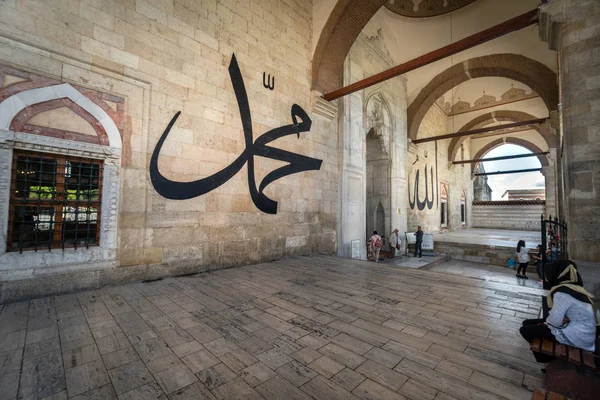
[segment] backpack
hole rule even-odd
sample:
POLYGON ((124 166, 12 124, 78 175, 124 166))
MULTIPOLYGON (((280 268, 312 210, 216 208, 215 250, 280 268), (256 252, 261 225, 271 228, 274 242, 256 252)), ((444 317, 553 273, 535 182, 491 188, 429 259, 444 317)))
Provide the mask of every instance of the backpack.
POLYGON ((382 247, 382 243, 381 238, 377 235, 378 236, 374 236, 373 245, 375 247, 380 248, 382 247))

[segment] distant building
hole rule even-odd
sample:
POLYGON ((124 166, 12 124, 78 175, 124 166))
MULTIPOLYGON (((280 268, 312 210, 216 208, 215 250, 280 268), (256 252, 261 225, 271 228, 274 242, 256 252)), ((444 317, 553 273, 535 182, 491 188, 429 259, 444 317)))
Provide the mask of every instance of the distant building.
POLYGON ((545 189, 543 188, 537 189, 539 188, 534 188, 530 189, 524 189, 506 190, 502 196, 503 200, 506 196, 506 200, 545 200, 545 189))
MULTIPOLYGON (((474 201, 492 201, 492 191, 491 187, 487 183, 489 177, 485 176, 477 176, 474 182, 474 201)), ((485 170, 483 166, 483 163, 479 163, 475 168, 475 173, 485 173, 485 170)))

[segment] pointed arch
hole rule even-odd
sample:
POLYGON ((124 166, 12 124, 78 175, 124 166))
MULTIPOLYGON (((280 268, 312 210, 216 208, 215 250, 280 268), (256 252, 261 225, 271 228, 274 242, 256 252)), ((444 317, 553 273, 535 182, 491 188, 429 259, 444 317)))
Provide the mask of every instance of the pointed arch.
MULTIPOLYGON (((511 137, 501 138, 493 141, 487 144, 478 151, 472 159, 478 159, 483 157, 492 150, 505 144, 512 144, 517 145, 526 149, 533 153, 542 152, 540 148, 534 144, 524 139, 511 137)), ((537 156, 537 157, 542 167, 549 166, 549 161, 546 155, 537 156)), ((481 165, 479 163, 473 165, 473 174, 477 172, 477 166, 481 165)))
MULTIPOLYGON (((539 118, 528 113, 519 111, 499 110, 481 115, 468 122, 457 131, 460 132, 464 132, 482 127, 491 123, 506 121, 515 122, 533 120, 539 118)), ((546 142, 548 148, 556 147, 556 137, 547 126, 538 124, 532 125, 532 129, 538 132, 546 142)), ((448 159, 450 162, 454 161, 460 147, 468 137, 464 135, 463 137, 453 138, 448 147, 448 159)))
POLYGON ((502 77, 512 79, 525 84, 540 95, 548 110, 552 111, 557 109, 559 100, 558 93, 558 85, 556 73, 542 63, 518 54, 503 53, 473 58, 453 66, 440 73, 424 87, 408 108, 408 134, 410 139, 416 139, 420 125, 427 112, 434 104, 436 100, 449 90, 468 80, 483 77, 502 77))
POLYGON ((325 93, 337 89, 340 85, 344 61, 351 47, 364 27, 373 16, 387 0, 338 0, 331 13, 321 33, 313 55, 312 68, 312 83, 313 89, 325 93))

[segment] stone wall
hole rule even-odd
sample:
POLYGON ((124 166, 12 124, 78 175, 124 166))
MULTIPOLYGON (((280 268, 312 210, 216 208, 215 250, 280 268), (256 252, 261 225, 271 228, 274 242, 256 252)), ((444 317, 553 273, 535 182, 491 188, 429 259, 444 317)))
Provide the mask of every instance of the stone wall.
MULTIPOLYGON (((18 69, 125 99, 126 129, 121 130, 122 148, 115 187, 121 198, 114 210, 118 240, 110 259, 83 261, 86 249, 61 251, 60 261, 38 269, 29 251, 11 256, 13 261, 0 267, 2 299, 31 295, 36 289, 32 276, 55 277, 55 292, 124 281, 192 272, 279 258, 287 255, 335 252, 339 182, 337 122, 313 112, 316 95, 310 88, 312 3, 289 0, 260 0, 249 3, 220 0, 207 2, 138 0, 30 0, 0 2, 0 62, 18 69), (212 192, 186 200, 170 200, 157 193, 150 182, 148 168, 155 145, 175 113, 182 111, 161 151, 158 166, 167 179, 189 182, 210 176, 231 164, 246 148, 239 109, 228 71, 234 52, 247 90, 254 140, 267 131, 293 122, 289 111, 294 103, 300 105, 312 119, 311 131, 281 138, 271 146, 322 160, 321 170, 294 174, 274 182, 265 189, 265 195, 279 203, 276 215, 260 212, 251 200, 246 167, 212 192), (263 86, 263 71, 276 78, 273 91, 263 86), (61 286, 61 282, 73 279, 78 274, 77 282, 61 286)), ((284 164, 279 161, 255 156, 256 185, 270 172, 284 164)), ((0 157, 2 170, 9 167, 12 144, 6 142, 6 156, 0 157)), ((7 191, 7 182, 2 181, 0 190, 7 191)))
MULTIPOLYGON (((426 197, 425 182, 425 168, 427 168, 427 180, 429 199, 434 200, 431 209, 427 205, 420 211, 415 203, 414 208, 408 205, 408 231, 414 231, 420 224, 425 232, 438 232, 442 229, 454 230, 463 229, 471 225, 471 209, 470 205, 473 199, 473 194, 471 174, 471 166, 467 164, 454 165, 448 162, 448 149, 451 138, 434 142, 428 142, 409 146, 408 169, 409 202, 414 198, 416 203, 419 198, 422 202, 426 197), (448 227, 441 228, 441 213, 440 209, 441 183, 447 184, 449 190, 447 202, 448 206, 448 227), (466 195, 465 202, 467 214, 466 223, 461 225, 461 195, 463 191, 466 195), (419 173, 418 193, 415 195, 415 182, 417 170, 419 173), (433 188, 434 192, 432 195, 431 171, 433 171, 433 188)), ((448 119, 446 114, 435 104, 426 114, 420 126, 418 135, 418 139, 448 134, 448 119)), ((470 159, 470 140, 466 140, 463 144, 463 151, 458 153, 457 160, 470 159)))
POLYGON ((528 201, 524 202, 497 201, 493 202, 477 202, 472 205, 472 226, 476 228, 524 230, 538 231, 541 229, 540 222, 541 215, 545 213, 545 201, 528 201))
MULTIPOLYGON (((338 256, 351 257, 351 246, 353 241, 360 241, 360 257, 366 260, 366 243, 371 233, 368 227, 374 226, 377 206, 381 202, 385 223, 384 242, 394 228, 398 228, 402 235, 406 228, 406 83, 402 77, 384 82, 364 90, 339 99, 340 113, 340 154, 342 158, 340 169, 342 177, 339 195, 341 205, 338 228, 338 256), (371 139, 371 152, 367 147, 367 134, 377 136, 371 139), (374 216, 367 223, 367 214, 374 216), (373 160, 367 164, 368 157, 373 160)), ((384 32, 374 37, 360 36, 353 45, 344 65, 344 82, 348 84, 375 74, 392 66, 382 40, 384 32)))
MULTIPOLYGON (((569 230, 569 253, 573 259, 600 262, 600 233, 598 226, 600 219, 600 132, 600 31, 600 3, 596 0, 553 0, 541 10, 548 23, 545 27, 553 32, 544 38, 549 41, 552 48, 560 51, 560 80, 562 97, 564 153, 562 153, 565 176, 566 218, 569 230)), ((542 29, 541 34, 547 31, 542 29)))

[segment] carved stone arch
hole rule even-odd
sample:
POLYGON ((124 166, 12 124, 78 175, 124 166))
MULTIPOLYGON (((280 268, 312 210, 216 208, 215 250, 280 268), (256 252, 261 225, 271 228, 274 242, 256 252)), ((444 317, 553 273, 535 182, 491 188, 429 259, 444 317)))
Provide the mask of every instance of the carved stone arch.
POLYGON ((408 133, 410 139, 416 139, 420 125, 426 113, 434 104, 436 100, 449 90, 468 80, 483 77, 503 77, 523 83, 539 94, 549 111, 556 110, 559 103, 557 78, 556 73, 542 63, 521 55, 504 53, 484 56, 470 59, 449 68, 439 74, 426 85, 408 108, 408 133))
MULTIPOLYGON (((500 110, 487 113, 479 116, 470 121, 460 128, 458 132, 463 132, 479 128, 494 122, 500 122, 505 121, 516 122, 537 119, 537 117, 527 113, 519 111, 500 110)), ((548 127, 540 124, 532 125, 532 129, 538 132, 545 141, 549 148, 556 147, 556 137, 548 127)), ((453 138, 450 143, 448 149, 448 157, 450 162, 454 161, 460 147, 468 137, 463 135, 463 137, 453 138)))
POLYGON ((390 152, 391 132, 393 132, 393 117, 390 105, 383 92, 377 90, 370 93, 366 98, 364 102, 363 117, 363 121, 365 121, 365 128, 368 137, 373 137, 378 139, 382 150, 385 155, 390 159, 390 152))
POLYGON ((382 7, 386 0, 338 0, 321 32, 313 57, 312 66, 312 83, 313 89, 324 93, 332 91, 338 88, 342 82, 343 63, 351 47, 363 29, 376 12, 382 7))
MULTIPOLYGON (((511 137, 501 138, 493 141, 487 144, 478 151, 473 158, 478 159, 483 157, 492 150, 505 144, 514 144, 522 147, 534 153, 543 152, 539 147, 532 143, 524 139, 511 137)), ((537 157, 542 167, 549 166, 549 161, 547 155, 541 155, 537 157)), ((480 163, 474 164, 472 170, 474 174, 476 171, 477 167, 480 163)))
POLYGON ((117 149, 121 149, 122 145, 121 135, 118 128, 115 123, 105 110, 89 99, 69 84, 60 84, 51 86, 37 88, 23 91, 10 96, 0 103, 0 129, 6 130, 10 130, 12 122, 19 113, 29 107, 42 103, 62 99, 68 99, 94 118, 106 134, 109 146, 117 149))

